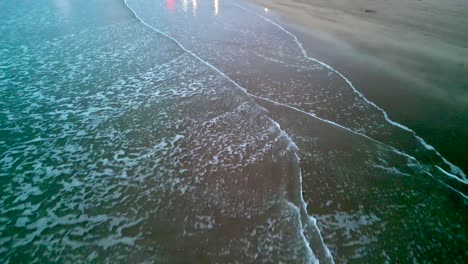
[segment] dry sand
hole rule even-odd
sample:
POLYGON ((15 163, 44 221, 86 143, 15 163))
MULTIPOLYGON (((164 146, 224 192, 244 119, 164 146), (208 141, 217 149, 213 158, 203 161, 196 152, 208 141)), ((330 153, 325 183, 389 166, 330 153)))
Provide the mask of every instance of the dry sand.
POLYGON ((457 165, 468 168, 468 161, 464 154, 468 144, 468 0, 462 0, 272 0, 252 0, 281 16, 288 28, 299 35, 310 55, 328 63, 345 74, 368 97, 384 108, 392 118, 414 129, 457 165))

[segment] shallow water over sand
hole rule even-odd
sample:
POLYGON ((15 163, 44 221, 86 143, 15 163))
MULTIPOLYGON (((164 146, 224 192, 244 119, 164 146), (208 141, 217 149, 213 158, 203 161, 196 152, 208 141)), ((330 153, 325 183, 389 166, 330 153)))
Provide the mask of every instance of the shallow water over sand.
POLYGON ((466 257, 467 192, 464 175, 409 131, 390 123, 382 112, 359 94, 339 73, 307 56, 296 39, 274 22, 276 18, 261 8, 234 1, 161 1, 127 0, 128 7, 121 2, 110 0, 102 16, 97 15, 94 7, 104 3, 67 1, 7 4, 1 19, 0 34, 7 37, 0 41, 0 184, 3 191, 0 197, 0 254, 2 262, 36 261, 43 262, 85 261, 160 262, 299 262, 330 261, 328 248, 336 262, 354 259, 362 261, 461 260, 466 257))

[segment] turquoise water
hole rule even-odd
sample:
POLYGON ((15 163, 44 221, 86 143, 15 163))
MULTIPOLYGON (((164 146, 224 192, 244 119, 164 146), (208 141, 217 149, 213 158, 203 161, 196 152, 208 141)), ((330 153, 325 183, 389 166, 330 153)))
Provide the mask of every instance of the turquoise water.
POLYGON ((273 262, 339 262, 354 260, 362 262, 461 261, 467 257, 467 227, 466 178, 463 172, 450 163, 407 128, 390 120, 382 109, 366 99, 345 77, 329 66, 308 56, 298 39, 275 21, 279 19, 260 8, 243 2, 112 0, 86 2, 59 0, 1 2, 0 25, 0 185, 0 261, 7 263, 32 262, 273 262))

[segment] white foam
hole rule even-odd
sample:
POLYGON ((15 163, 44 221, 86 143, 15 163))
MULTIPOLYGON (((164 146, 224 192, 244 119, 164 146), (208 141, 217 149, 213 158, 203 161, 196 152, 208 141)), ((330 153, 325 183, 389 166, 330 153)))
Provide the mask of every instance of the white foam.
POLYGON ((402 175, 405 176, 411 176, 410 174, 402 172, 397 168, 395 167, 387 167, 380 165, 373 165, 373 167, 380 169, 389 173, 402 175))
POLYGON ((298 217, 298 221, 301 228, 300 234, 303 241, 306 246, 309 259, 311 263, 319 263, 319 261, 315 256, 311 248, 310 243, 307 239, 305 235, 305 230, 303 229, 303 225, 304 226, 302 222, 300 208, 299 208, 294 204, 293 203, 288 201, 288 205, 296 210, 297 215, 298 217))
MULTIPOLYGON (((398 150, 392 146, 390 146, 384 143, 370 137, 364 134, 359 133, 346 127, 332 121, 325 119, 323 119, 315 115, 294 107, 273 101, 269 99, 263 98, 252 94, 248 94, 251 96, 258 99, 267 101, 276 105, 279 105, 302 113, 318 119, 322 121, 333 125, 339 127, 359 136, 361 136, 378 144, 387 147, 397 154, 403 156, 412 161, 417 163, 422 172, 426 173, 432 177, 436 178, 422 166, 416 158, 410 155, 398 150)), ((441 167, 435 166, 440 170, 449 176, 456 179, 462 183, 466 183, 466 182, 452 174, 448 173, 440 168, 441 167)), ((442 183, 450 189, 462 195, 466 200, 467 196, 462 193, 454 188, 446 184, 439 180, 438 181, 442 183)))
POLYGON ((440 167, 436 165, 435 167, 439 169, 441 172, 450 177, 462 183, 467 183, 458 177, 444 170, 440 167))
POLYGON ((213 216, 196 216, 196 222, 194 226, 196 230, 210 230, 214 228, 216 224, 213 216))
POLYGON ((309 116, 330 124, 337 127, 344 129, 349 132, 359 136, 361 136, 378 144, 381 145, 385 146, 391 149, 396 153, 400 155, 404 156, 412 160, 417 161, 416 158, 415 158, 410 155, 400 151, 391 146, 388 145, 382 142, 372 138, 364 134, 362 134, 351 129, 329 120, 319 117, 314 114, 305 111, 292 106, 291 106, 268 99, 251 94, 248 94, 252 97, 267 101, 273 104, 281 106, 292 110, 297 111, 309 116))
MULTIPOLYGON (((331 263, 334 263, 333 257, 330 252, 328 248, 325 244, 323 240, 323 238, 320 232, 316 223, 316 219, 309 215, 307 211, 307 204, 304 199, 303 196, 303 192, 302 185, 303 187, 302 177, 302 173, 303 172, 299 171, 299 191, 302 208, 306 214, 307 218, 312 225, 316 230, 319 235, 320 240, 324 248, 326 255, 331 263)), ((300 164, 300 159, 296 152, 295 156, 297 160, 298 164, 300 164)))
MULTIPOLYGON (((220 70, 208 62, 204 60, 191 51, 187 49, 178 41, 174 38, 167 34, 153 27, 140 18, 136 12, 128 5, 127 0, 124 0, 124 2, 127 7, 142 24, 164 36, 172 40, 180 47, 185 51, 193 56, 208 66, 238 88, 240 89, 248 95, 252 96, 248 91, 230 78, 224 73, 220 70)), ((273 120, 274 119, 269 118, 275 125, 279 130, 281 134, 286 136, 286 138, 290 144, 293 148, 297 149, 296 145, 287 134, 287 133, 282 130, 281 129, 278 123, 273 120)), ((313 254, 309 243, 302 232, 304 242, 308 248, 309 254, 311 254, 311 258, 318 264, 318 261, 313 254)), ((330 253, 328 249, 324 243, 323 245, 330 257, 331 261, 333 261, 330 253)), ((302 174, 300 174, 301 180, 301 185, 300 183, 301 188, 300 192, 302 198, 302 174)), ((322 242, 323 240, 319 231, 318 233, 322 242)), ((317 228, 318 232, 318 227, 314 226, 317 228)), ((296 153, 296 157, 298 157, 296 153)))
POLYGON ((234 3, 234 5, 241 9, 252 13, 277 27, 288 35, 291 36, 300 49, 302 53, 305 58, 313 61, 320 64, 328 69, 333 72, 337 74, 351 87, 353 91, 367 103, 375 108, 382 113, 386 121, 391 124, 413 134, 416 139, 427 149, 433 151, 442 159, 444 163, 448 165, 452 171, 452 173, 457 174, 461 177, 460 181, 468 185, 468 180, 464 172, 458 167, 451 163, 442 156, 434 147, 429 144, 423 139, 416 134, 413 130, 401 124, 390 119, 384 109, 380 107, 373 102, 367 99, 361 92, 356 89, 349 79, 348 79, 341 73, 335 69, 331 66, 319 60, 309 56, 306 51, 302 44, 298 39, 296 35, 287 30, 282 26, 275 22, 269 19, 264 16, 251 11, 239 5, 234 3))
POLYGON ((427 174, 432 177, 440 183, 446 187, 462 196, 463 198, 468 200, 468 196, 464 194, 458 190, 449 185, 442 181, 438 179, 430 173, 426 171, 427 174))

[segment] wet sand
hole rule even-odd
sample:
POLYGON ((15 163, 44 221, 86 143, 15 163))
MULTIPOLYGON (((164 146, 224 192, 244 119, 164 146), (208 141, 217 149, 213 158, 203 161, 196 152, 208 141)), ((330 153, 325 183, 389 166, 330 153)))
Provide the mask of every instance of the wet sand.
MULTIPOLYGON (((220 262, 312 263, 317 258, 321 263, 350 261, 368 263, 421 261, 460 262, 467 258, 468 214, 465 178, 448 177, 442 169, 452 171, 450 166, 407 131, 389 123, 382 111, 361 98, 340 74, 304 55, 302 45, 280 26, 283 22, 271 13, 262 18, 263 8, 249 6, 243 1, 177 1, 127 0, 125 5, 119 0, 74 1, 52 2, 43 0, 4 5, 4 16, 0 16, 0 153, 0 216, 0 245, 0 263, 18 263, 37 259, 42 262, 144 262, 157 263, 220 262)), ((328 41, 303 35, 306 46, 318 54, 332 54, 327 62, 354 67, 346 49, 331 48, 328 41)), ((392 85, 377 68, 372 73, 365 62, 352 73, 363 73, 355 82, 392 85)))
POLYGON ((468 139, 468 41, 468 3, 464 1, 401 1, 365 0, 351 1, 295 0, 291 1, 269 0, 254 0, 258 3, 268 8, 268 12, 276 12, 288 23, 288 29, 298 35, 310 55, 331 65, 340 71, 352 81, 361 92, 388 112, 391 118, 412 128, 451 161, 460 166, 464 171, 468 170, 468 162, 464 154, 468 139))

